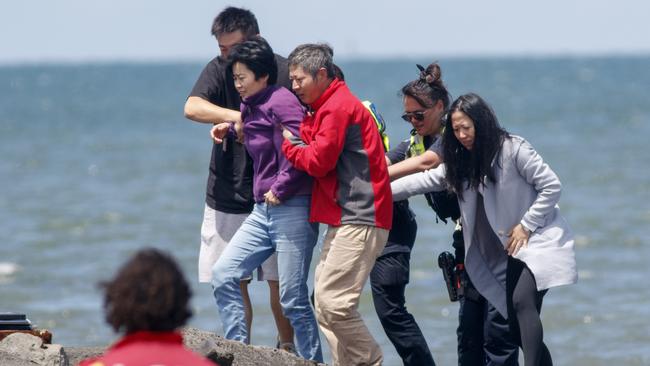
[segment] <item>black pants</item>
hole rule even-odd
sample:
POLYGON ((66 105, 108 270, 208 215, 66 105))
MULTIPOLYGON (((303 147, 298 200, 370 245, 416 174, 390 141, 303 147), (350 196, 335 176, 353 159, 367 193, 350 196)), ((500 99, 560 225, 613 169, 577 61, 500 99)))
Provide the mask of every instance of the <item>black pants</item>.
POLYGON ((548 290, 537 291, 535 279, 532 273, 525 263, 517 259, 509 257, 507 273, 507 283, 508 315, 510 329, 514 339, 522 349, 526 366, 552 366, 552 359, 549 351, 543 340, 543 330, 540 315, 543 297, 548 290))
MULTIPOLYGON (((478 366, 482 365, 493 366, 518 366, 519 343, 512 331, 509 323, 473 286, 466 273, 463 273, 464 295, 460 298, 459 323, 457 330, 458 349, 458 366, 478 366)), ((453 234, 453 241, 452 245, 455 251, 455 257, 458 264, 464 263, 465 250, 462 230, 456 230, 453 234)))
POLYGON ((409 281, 410 253, 392 253, 381 256, 377 259, 370 276, 372 293, 375 309, 386 334, 403 361, 404 365, 422 366, 435 365, 432 355, 422 333, 413 316, 407 310, 405 304, 405 288, 409 281))
POLYGON ((497 310, 478 293, 474 291, 471 296, 465 296, 460 299, 459 318, 459 324, 457 329, 458 347, 458 366, 477 366, 481 365, 496 366, 518 366, 518 353, 519 347, 510 332, 508 320, 501 316, 497 310))

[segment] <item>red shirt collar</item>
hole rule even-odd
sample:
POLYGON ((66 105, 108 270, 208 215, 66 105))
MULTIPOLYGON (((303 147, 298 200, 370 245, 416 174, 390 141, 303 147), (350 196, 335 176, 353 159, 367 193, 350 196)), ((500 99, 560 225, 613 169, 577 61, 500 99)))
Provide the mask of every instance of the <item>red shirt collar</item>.
POLYGON ((310 107, 315 111, 327 101, 335 91, 344 86, 345 86, 345 83, 337 78, 334 78, 333 80, 327 88, 321 95, 317 100, 310 104, 310 107))

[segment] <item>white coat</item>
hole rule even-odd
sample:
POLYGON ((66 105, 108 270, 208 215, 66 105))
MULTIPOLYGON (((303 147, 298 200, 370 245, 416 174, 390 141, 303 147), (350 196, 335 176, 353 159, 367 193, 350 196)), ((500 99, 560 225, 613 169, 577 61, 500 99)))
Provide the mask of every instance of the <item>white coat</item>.
MULTIPOLYGON (((531 231, 527 247, 521 248, 515 257, 525 262, 534 275, 538 291, 552 287, 575 283, 577 276, 573 235, 567 223, 560 214, 558 203, 561 191, 561 184, 557 176, 528 142, 518 136, 512 135, 504 141, 501 151, 492 163, 495 172, 496 182, 487 181, 485 186, 479 185, 478 190, 484 198, 485 213, 492 229, 505 247, 508 239, 508 233, 518 222, 531 231)), ((402 200, 414 195, 445 189, 445 167, 442 163, 438 168, 415 174, 394 181, 391 185, 394 200, 402 200)), ((477 197, 477 190, 472 188, 463 190, 463 200, 459 200, 466 252, 472 244, 475 224, 477 197)))

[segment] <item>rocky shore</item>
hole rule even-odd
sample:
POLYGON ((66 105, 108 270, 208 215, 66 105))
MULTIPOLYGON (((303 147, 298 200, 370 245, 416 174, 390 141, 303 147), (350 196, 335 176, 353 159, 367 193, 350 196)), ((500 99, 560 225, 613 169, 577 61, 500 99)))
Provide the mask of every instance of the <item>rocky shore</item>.
MULTIPOLYGON (((325 365, 303 359, 284 351, 262 346, 250 346, 237 342, 227 340, 213 333, 193 328, 185 328, 183 332, 185 345, 192 350, 213 360, 222 366, 256 366, 260 365, 275 366, 325 366, 325 365)), ((44 344, 41 338, 27 334, 15 333, 0 341, 0 366, 32 366, 36 365, 49 366, 73 366, 83 359, 100 355, 105 351, 106 347, 69 347, 56 344, 44 344)))

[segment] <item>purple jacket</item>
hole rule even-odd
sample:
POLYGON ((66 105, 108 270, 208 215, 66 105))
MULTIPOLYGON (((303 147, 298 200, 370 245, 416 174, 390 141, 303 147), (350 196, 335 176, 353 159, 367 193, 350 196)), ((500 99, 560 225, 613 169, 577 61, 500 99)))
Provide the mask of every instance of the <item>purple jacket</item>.
POLYGON ((299 135, 299 126, 305 114, 305 110, 298 100, 296 96, 284 87, 271 85, 254 95, 243 99, 240 107, 244 124, 244 140, 245 146, 253 161, 254 174, 253 179, 253 194, 256 202, 264 202, 264 194, 270 190, 283 202, 297 195, 311 195, 312 180, 306 173, 295 169, 286 159, 281 149, 284 139, 282 135, 282 127, 288 128, 294 135, 299 135))

